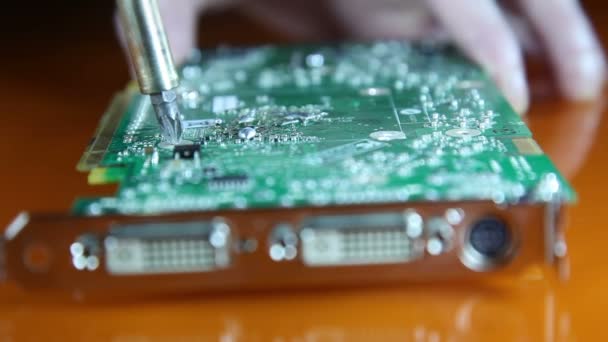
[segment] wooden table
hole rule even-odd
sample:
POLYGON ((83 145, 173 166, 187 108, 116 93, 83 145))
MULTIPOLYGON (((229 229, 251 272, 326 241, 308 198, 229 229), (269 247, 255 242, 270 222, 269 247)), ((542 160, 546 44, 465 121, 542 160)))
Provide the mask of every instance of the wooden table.
MULTIPOLYGON (((544 76, 535 77, 536 100, 529 114, 529 123, 539 142, 572 181, 581 201, 570 211, 567 236, 569 245, 570 279, 563 284, 544 276, 518 283, 505 292, 462 285, 423 285, 368 289, 204 296, 189 296, 111 303, 82 304, 42 295, 27 294, 10 284, 0 286, 0 341, 32 340, 193 341, 391 341, 558 340, 601 341, 608 337, 608 224, 608 121, 601 118, 606 108, 603 100, 582 104, 561 102, 547 87, 544 76)), ((126 83, 127 75, 122 56, 111 34, 111 10, 107 4, 83 4, 60 18, 50 4, 34 11, 34 21, 22 22, 20 14, 32 15, 25 6, 3 20, 0 29, 12 51, 1 55, 0 101, 3 114, 0 128, 1 188, 0 223, 8 223, 20 210, 45 211, 67 210, 74 196, 107 193, 113 188, 90 188, 84 175, 76 173, 74 167, 112 93, 126 83)), ((598 24, 605 21, 601 3, 588 5, 598 24)), ((241 38, 234 28, 226 34, 237 42, 253 42, 257 39, 241 38)), ((206 42, 211 44, 223 37, 211 26, 206 42)), ((608 40, 608 30, 598 26, 601 35, 608 40)))

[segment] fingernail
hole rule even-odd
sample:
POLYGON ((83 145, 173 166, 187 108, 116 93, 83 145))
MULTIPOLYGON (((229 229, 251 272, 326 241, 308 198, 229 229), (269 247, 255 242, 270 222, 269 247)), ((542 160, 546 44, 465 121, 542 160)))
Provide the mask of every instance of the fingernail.
POLYGON ((527 82, 524 74, 520 72, 512 73, 506 82, 504 89, 506 98, 510 103, 514 110, 521 115, 524 115, 528 109, 529 103, 529 95, 527 82))
POLYGON ((606 77, 606 60, 602 53, 595 51, 591 51, 583 54, 579 54, 579 57, 571 61, 566 71, 561 77, 560 82, 562 90, 565 96, 573 100, 589 100, 598 96, 602 90, 606 77))

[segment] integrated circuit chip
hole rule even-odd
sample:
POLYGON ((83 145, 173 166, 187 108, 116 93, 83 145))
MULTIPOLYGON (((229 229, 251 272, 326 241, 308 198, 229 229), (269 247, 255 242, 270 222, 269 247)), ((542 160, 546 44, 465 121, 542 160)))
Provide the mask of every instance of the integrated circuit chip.
POLYGON ((209 186, 213 189, 219 190, 226 189, 234 189, 244 187, 247 183, 249 179, 247 175, 243 174, 238 174, 234 175, 229 175, 212 177, 209 181, 209 186))
POLYGON ((178 157, 182 159, 193 159, 195 155, 196 154, 200 152, 200 144, 189 144, 187 145, 176 145, 173 150, 173 158, 178 157))

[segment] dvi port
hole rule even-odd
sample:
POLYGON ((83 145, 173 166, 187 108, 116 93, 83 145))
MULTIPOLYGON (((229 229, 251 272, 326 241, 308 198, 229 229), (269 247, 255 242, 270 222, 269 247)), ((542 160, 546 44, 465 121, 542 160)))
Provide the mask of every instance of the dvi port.
POLYGON ((120 275, 154 274, 202 272, 226 268, 230 262, 230 228, 225 221, 217 219, 212 221, 190 222, 176 222, 124 225, 114 227, 104 241, 106 268, 109 274, 120 275))
POLYGON ((311 266, 325 266, 382 264, 407 262, 418 258, 423 255, 424 244, 422 240, 423 228, 423 222, 421 216, 412 211, 405 212, 326 216, 313 217, 305 221, 300 231, 302 258, 305 264, 311 266))

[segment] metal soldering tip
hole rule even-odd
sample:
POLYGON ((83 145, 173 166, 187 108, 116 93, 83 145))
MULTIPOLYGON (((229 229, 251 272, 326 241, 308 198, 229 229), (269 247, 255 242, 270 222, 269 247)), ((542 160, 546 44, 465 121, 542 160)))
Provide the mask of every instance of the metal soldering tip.
POLYGON ((177 144, 181 141, 182 131, 183 132, 181 115, 177 103, 177 96, 174 90, 170 90, 150 95, 153 107, 164 138, 170 143, 177 144))

